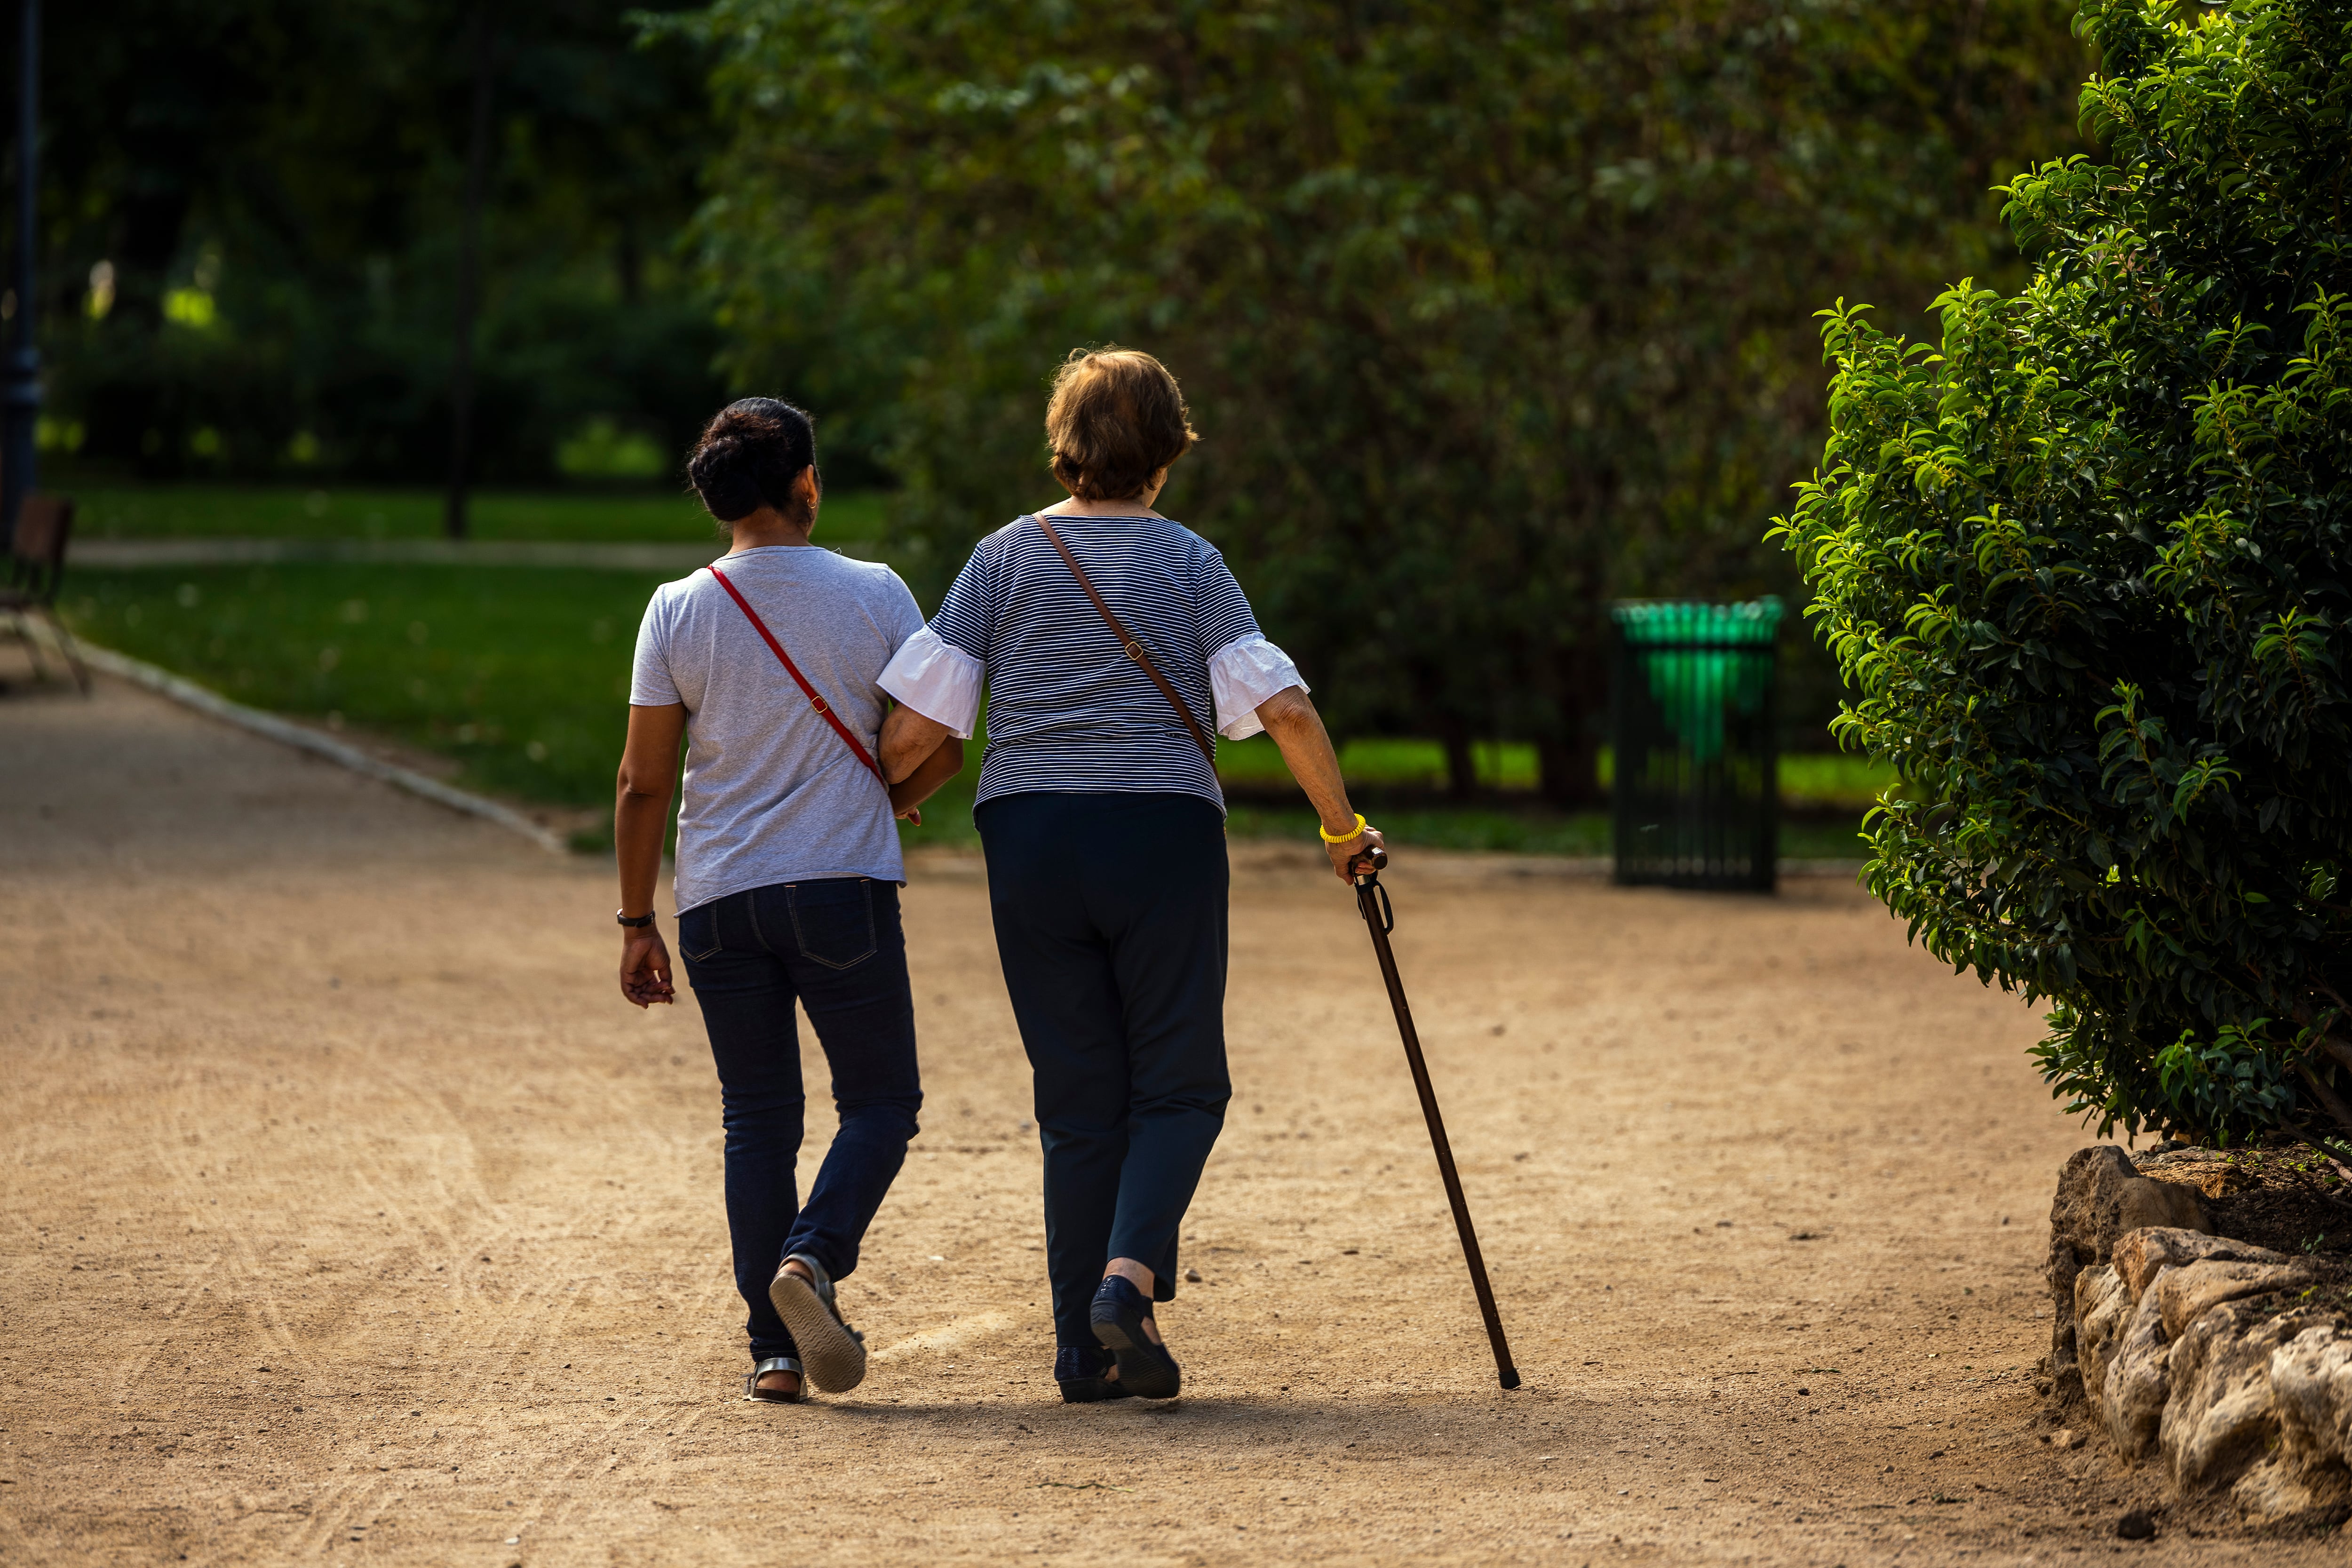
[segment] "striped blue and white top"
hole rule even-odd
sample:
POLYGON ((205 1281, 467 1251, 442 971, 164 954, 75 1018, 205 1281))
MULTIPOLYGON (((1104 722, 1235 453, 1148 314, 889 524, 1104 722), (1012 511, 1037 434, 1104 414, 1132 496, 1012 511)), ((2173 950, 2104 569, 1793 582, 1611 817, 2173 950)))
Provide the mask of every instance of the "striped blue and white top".
MULTIPOLYGON (((1189 793, 1223 805, 1214 772, 1160 690, 1125 652, 1035 519, 1025 515, 981 541, 928 626, 903 645, 877 681, 893 697, 968 739, 977 723, 982 684, 988 693, 987 747, 974 803, 1024 792, 1189 793)), ((1283 689, 1306 685, 1289 658, 1263 637, 1248 602, 1217 550, 1186 527, 1158 516, 1056 515, 1053 523, 1102 596, 1195 714, 1231 740, 1260 732, 1255 708, 1283 689)))

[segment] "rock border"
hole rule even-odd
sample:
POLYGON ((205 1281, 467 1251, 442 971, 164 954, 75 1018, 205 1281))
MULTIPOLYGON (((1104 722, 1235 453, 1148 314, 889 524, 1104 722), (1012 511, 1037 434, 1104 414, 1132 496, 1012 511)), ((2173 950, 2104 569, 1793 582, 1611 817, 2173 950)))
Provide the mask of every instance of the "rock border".
POLYGON ((2252 1521, 2337 1525, 2352 1518, 2352 1317, 2327 1265, 2213 1234, 2195 1189, 2143 1175, 2121 1149, 2107 1144, 2080 1151, 2063 1167, 2053 1207, 2047 1273, 2054 1305, 2053 1343, 2038 1385, 2061 1416, 2087 1417, 2126 1465, 2158 1464, 2180 1498, 2225 1498, 2252 1521))

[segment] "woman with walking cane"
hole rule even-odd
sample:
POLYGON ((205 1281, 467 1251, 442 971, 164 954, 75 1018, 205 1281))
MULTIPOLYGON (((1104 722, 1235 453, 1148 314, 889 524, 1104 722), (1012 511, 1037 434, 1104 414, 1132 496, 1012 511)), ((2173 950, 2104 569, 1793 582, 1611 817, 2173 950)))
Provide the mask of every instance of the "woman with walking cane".
POLYGON ((1323 841, 1339 877, 1382 841, 1351 808, 1332 746, 1295 665, 1261 634, 1248 602, 1215 548, 1153 509, 1170 468, 1196 440, 1177 381, 1152 355, 1111 348, 1073 353, 1056 376, 1045 419, 1052 470, 1069 498, 983 539, 926 629, 908 638, 879 679, 900 705, 882 728, 884 775, 911 778, 946 740, 971 735, 986 684, 989 739, 975 800, 1001 961, 1033 1075, 1045 1165, 1046 1252, 1057 1344, 1054 1373, 1067 1402, 1176 1395, 1181 1373, 1154 1319, 1154 1303, 1174 1299, 1179 1229, 1231 1098, 1223 1028, 1228 883, 1221 795, 1206 721, 1230 739, 1270 732, 1321 817, 1323 841))
POLYGON ((822 494, 808 416, 777 399, 746 398, 719 412, 703 434, 688 465, 690 482, 733 542, 719 563, 656 591, 639 630, 615 813, 624 996, 639 1006, 673 1001, 671 965, 653 913, 668 806, 687 740, 675 881, 679 948, 703 1015, 722 1089, 726 1203, 737 1286, 750 1310, 748 1399, 794 1404, 806 1379, 828 1393, 852 1388, 865 1376, 864 1343, 839 1316, 835 1284, 855 1269, 863 1236, 902 1164, 921 1101, 910 991, 897 896, 904 871, 894 816, 907 816, 961 765, 961 742, 947 738, 886 784, 874 754, 887 702, 876 677, 923 625, 919 608, 894 572, 810 546, 822 494), (804 1104, 793 1006, 804 1005, 827 1058, 840 1124, 804 1208, 796 1203, 795 1173, 804 1104))

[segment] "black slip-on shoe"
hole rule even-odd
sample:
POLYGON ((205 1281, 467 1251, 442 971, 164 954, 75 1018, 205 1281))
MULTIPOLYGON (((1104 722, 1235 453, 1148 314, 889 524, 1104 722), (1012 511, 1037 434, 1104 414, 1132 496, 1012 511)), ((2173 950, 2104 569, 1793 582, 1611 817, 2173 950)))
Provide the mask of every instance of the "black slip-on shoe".
POLYGON ((1098 1345, 1057 1347, 1055 1367, 1055 1377, 1065 1403, 1092 1403, 1131 1397, 1133 1393, 1118 1378, 1109 1375, 1116 1366, 1111 1353, 1098 1345))
POLYGON ((1118 1382, 1128 1393, 1149 1400, 1176 1397, 1181 1389, 1181 1368, 1163 1345, 1155 1342, 1145 1333, 1142 1325, 1152 1318, 1151 1303, 1125 1278, 1115 1276, 1105 1279, 1092 1300, 1089 1324, 1097 1342, 1111 1351, 1118 1370, 1118 1382))

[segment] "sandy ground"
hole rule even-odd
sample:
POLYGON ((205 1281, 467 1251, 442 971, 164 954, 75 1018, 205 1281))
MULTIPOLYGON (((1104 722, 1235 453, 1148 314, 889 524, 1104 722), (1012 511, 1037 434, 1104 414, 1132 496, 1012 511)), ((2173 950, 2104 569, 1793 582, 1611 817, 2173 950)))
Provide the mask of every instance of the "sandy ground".
POLYGON ((1302 858, 1239 857, 1230 1013, 1236 1101, 1185 1234, 1201 1281, 1161 1312, 1188 1384, 1172 1405, 1057 1404, 1038 1252, 1038 1155, 976 866, 923 865, 906 895, 929 1099, 923 1132, 844 1299, 878 1353, 861 1390, 796 1408, 750 1405, 723 1233, 716 1086, 693 1005, 641 1016, 614 994, 609 870, 557 862, 516 840, 110 684, 90 702, 16 689, 0 699, 0 1562, 516 1563, 1997 1562, 2123 1554, 2168 1563, 2336 1561, 2336 1547, 2189 1535, 2119 1543, 2112 1521, 2151 1486, 2045 1444, 2029 1375, 2046 1336, 2038 1275, 2053 1171, 2082 1141, 2029 1070, 2030 1011, 1942 970, 1852 887, 1808 879, 1770 900, 1634 891, 1397 857, 1398 943, 1527 1386, 1498 1392, 1386 1006, 1350 898, 1302 858))

